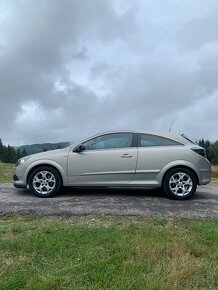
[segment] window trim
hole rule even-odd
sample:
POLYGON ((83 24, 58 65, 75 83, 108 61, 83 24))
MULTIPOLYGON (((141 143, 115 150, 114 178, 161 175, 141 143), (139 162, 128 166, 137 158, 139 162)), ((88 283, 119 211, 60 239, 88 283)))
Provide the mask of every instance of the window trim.
POLYGON ((87 140, 85 140, 81 143, 79 145, 83 144, 97 138, 109 135, 127 134, 131 134, 132 136, 132 143, 130 147, 126 147, 112 148, 105 148, 93 149, 85 150, 85 152, 90 152, 102 150, 123 150, 131 148, 137 148, 137 133, 131 132, 116 132, 112 133, 107 133, 93 137, 87 140))

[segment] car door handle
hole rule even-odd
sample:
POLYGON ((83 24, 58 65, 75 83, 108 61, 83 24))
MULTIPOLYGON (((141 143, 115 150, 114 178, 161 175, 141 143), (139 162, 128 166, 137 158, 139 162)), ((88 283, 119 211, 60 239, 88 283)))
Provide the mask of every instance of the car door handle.
POLYGON ((126 153, 122 155, 121 154, 121 158, 129 158, 133 157, 133 156, 127 153, 126 153))

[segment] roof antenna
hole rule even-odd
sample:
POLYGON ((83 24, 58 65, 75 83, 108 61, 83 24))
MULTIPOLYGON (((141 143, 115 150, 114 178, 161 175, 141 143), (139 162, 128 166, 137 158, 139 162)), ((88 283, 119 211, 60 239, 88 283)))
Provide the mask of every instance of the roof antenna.
POLYGON ((170 133, 171 131, 172 127, 174 123, 174 120, 173 120, 170 126, 169 131, 170 133))

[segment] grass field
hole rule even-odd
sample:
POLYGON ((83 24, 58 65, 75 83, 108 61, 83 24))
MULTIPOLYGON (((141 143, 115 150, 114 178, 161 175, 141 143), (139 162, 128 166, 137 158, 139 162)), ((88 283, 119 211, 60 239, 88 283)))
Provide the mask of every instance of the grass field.
POLYGON ((13 169, 15 165, 16 164, 0 163, 0 183, 11 183, 12 181, 12 175, 13 169))
POLYGON ((212 169, 212 182, 214 182, 218 183, 218 165, 214 166, 213 164, 212 169))
MULTIPOLYGON (((181 219, 105 216, 99 216, 73 217, 69 219, 59 218, 39 218, 8 215, 0 218, 0 289, 8 290, 19 289, 29 290, 40 289, 73 289, 77 290, 88 289, 126 289, 167 289, 218 289, 218 268, 217 264, 218 256, 217 242, 218 238, 218 220, 181 219)), ((0 182, 12 182, 12 171, 14 164, 0 164, 0 182)), ((213 166, 213 173, 214 180, 218 180, 218 166, 213 166)))
POLYGON ((218 255, 217 243, 218 239, 218 222, 210 220, 175 219, 132 217, 98 216, 74 217, 70 219, 50 218, 31 218, 15 216, 0 217, 0 289, 22 289, 26 290, 45 289, 138 289, 218 289, 218 269, 217 265, 218 255))

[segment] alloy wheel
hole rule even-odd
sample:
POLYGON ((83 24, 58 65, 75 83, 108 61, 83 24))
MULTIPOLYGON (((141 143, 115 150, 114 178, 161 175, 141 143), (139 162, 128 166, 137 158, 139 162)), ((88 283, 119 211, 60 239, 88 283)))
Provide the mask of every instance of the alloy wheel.
POLYGON ((44 194, 46 195, 53 191, 56 185, 56 179, 54 175, 49 171, 39 171, 33 178, 33 187, 36 192, 42 195, 44 194))
POLYGON ((191 177, 186 173, 182 172, 176 172, 176 173, 172 175, 169 181, 169 187, 172 192, 177 196, 185 196, 189 194, 192 190, 193 186, 193 182, 191 177))

